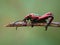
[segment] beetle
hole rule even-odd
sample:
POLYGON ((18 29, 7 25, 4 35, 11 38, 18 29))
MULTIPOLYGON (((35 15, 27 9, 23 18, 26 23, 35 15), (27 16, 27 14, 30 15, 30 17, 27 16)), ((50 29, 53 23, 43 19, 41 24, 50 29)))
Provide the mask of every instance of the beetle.
MULTIPOLYGON (((46 13, 41 16, 36 16, 36 14, 35 13, 31 13, 24 17, 25 18, 21 21, 23 21, 27 24, 27 20, 30 20, 31 24, 31 27, 34 27, 34 24, 37 23, 47 23, 47 25, 45 27, 46 32, 49 25, 50 25, 54 18, 53 14, 51 13, 53 12, 48 12, 46 13), (48 20, 48 21, 47 22, 47 20, 48 20)), ((14 23, 20 22, 20 20, 15 22, 14 22, 13 26, 14 25, 16 24, 14 23)), ((17 26, 16 29, 17 31, 17 26)))

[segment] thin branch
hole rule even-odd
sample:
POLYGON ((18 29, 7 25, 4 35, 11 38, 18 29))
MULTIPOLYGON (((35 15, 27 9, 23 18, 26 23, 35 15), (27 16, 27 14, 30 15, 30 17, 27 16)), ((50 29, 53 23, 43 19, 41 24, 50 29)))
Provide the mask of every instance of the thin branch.
MULTIPOLYGON (((13 23, 15 22, 11 23, 8 24, 4 26, 6 27, 21 27, 26 26, 24 27, 29 26, 31 26, 31 23, 26 23, 22 21, 20 22, 13 23)), ((60 22, 53 22, 49 25, 55 27, 60 27, 60 22)), ((35 26, 44 26, 48 23, 34 23, 36 24, 32 24, 35 26)))

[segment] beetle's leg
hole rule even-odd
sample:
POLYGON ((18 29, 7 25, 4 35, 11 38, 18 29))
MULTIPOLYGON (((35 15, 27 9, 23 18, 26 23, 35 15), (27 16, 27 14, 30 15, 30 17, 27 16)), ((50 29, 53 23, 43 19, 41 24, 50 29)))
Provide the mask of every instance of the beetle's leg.
POLYGON ((15 23, 19 22, 21 20, 17 20, 19 21, 14 22, 13 26, 15 26, 15 23))
POLYGON ((21 20, 17 20, 19 21, 14 22, 13 26, 16 26, 16 31, 18 27, 17 27, 15 23, 19 22, 21 20))
POLYGON ((47 30, 47 29, 51 22, 53 21, 54 17, 49 17, 50 19, 46 26, 45 27, 46 32, 47 30))

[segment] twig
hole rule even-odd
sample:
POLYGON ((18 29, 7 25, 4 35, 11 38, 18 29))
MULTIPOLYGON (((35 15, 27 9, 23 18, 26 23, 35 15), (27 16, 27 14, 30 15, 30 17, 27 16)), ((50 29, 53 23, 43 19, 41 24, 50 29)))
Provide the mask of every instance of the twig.
MULTIPOLYGON (((26 23, 22 21, 20 22, 13 23, 15 22, 11 23, 8 24, 4 26, 8 27, 20 27, 26 26, 24 27, 29 26, 31 26, 31 23, 26 23)), ((49 25, 55 27, 60 27, 60 22, 53 22, 49 25)), ((34 23, 36 24, 32 24, 35 26, 44 26, 48 23, 34 23)), ((16 29, 17 29, 18 28, 16 28, 16 29)))

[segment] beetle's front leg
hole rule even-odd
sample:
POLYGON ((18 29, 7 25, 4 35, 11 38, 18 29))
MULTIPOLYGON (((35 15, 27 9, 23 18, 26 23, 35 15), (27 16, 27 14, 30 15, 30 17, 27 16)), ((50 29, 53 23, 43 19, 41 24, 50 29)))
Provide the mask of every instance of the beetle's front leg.
POLYGON ((31 27, 34 27, 33 23, 31 23, 31 27))
POLYGON ((34 27, 34 21, 33 20, 29 20, 31 21, 31 27, 34 27))

